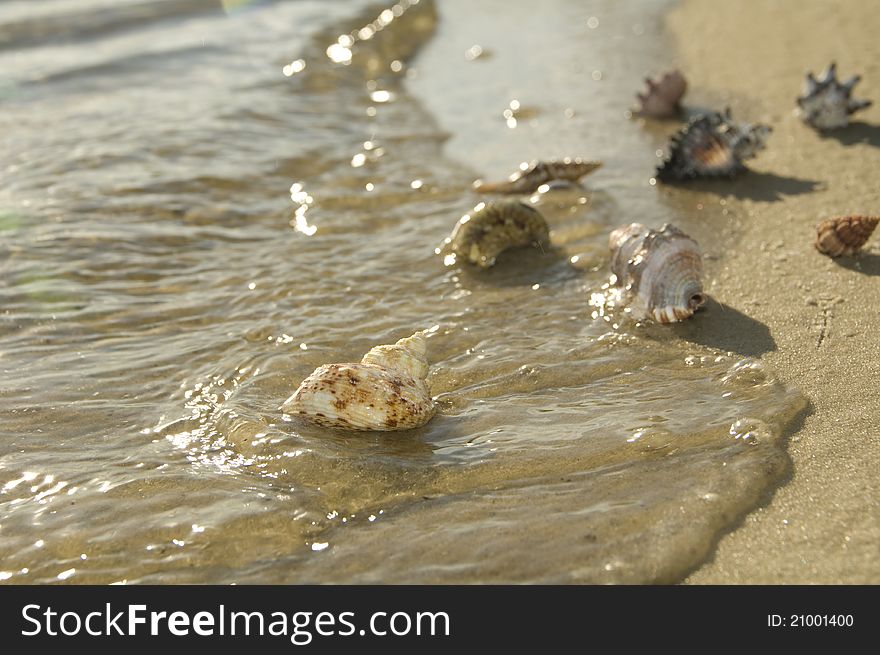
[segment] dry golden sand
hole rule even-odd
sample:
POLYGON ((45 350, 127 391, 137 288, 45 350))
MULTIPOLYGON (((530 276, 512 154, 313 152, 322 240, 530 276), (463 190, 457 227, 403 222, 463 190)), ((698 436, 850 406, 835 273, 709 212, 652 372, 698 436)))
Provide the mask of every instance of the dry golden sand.
POLYGON ((686 0, 671 11, 667 21, 694 94, 729 101, 735 117, 768 122, 774 127, 767 149, 752 165, 754 171, 736 185, 740 197, 731 202, 742 236, 718 270, 714 296, 767 326, 777 347, 763 356, 783 381, 801 389, 811 399, 812 411, 788 445, 793 467, 790 480, 721 540, 713 558, 688 578, 691 583, 880 583, 880 292, 880 234, 874 235, 860 258, 835 262, 816 253, 812 246, 814 226, 821 218, 838 214, 880 214, 880 52, 877 5, 866 0, 835 3, 798 0, 725 2, 686 0), (791 112, 806 69, 819 73, 831 59, 837 61, 840 77, 862 73, 855 97, 874 99, 874 106, 856 115, 854 125, 824 137, 804 126, 791 112))

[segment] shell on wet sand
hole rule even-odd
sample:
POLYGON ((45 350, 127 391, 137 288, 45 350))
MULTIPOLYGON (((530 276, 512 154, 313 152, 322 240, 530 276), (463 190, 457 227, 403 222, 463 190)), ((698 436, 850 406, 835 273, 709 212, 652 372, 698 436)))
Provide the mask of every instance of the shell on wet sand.
POLYGON ((831 257, 836 257, 856 254, 866 242, 880 222, 880 217, 853 215, 825 219, 816 226, 817 235, 814 244, 818 251, 831 257))
POLYGON ((673 323, 687 319, 708 300, 702 288, 702 257, 697 243, 683 232, 671 225, 665 225, 658 230, 648 228, 638 222, 615 229, 609 237, 609 246, 612 252, 611 268, 617 279, 617 284, 628 289, 632 295, 631 311, 640 318, 651 318, 661 323, 673 323))
POLYGON ((452 265, 460 259, 485 269, 494 265, 498 256, 504 251, 512 247, 535 246, 541 248, 548 246, 550 241, 548 224, 542 214, 536 208, 517 200, 505 199, 501 200, 479 203, 474 209, 459 220, 451 234, 435 252, 444 255, 446 265, 452 265))
POLYGON ((681 112, 681 100, 687 89, 687 82, 679 70, 667 71, 657 79, 645 78, 646 89, 645 93, 637 93, 637 104, 631 113, 635 116, 662 118, 673 117, 681 112))
POLYGON ((672 182, 704 177, 733 176, 745 170, 744 161, 754 157, 765 147, 765 139, 772 130, 769 126, 758 124, 743 124, 733 122, 729 109, 723 113, 715 112, 695 117, 671 139, 668 157, 657 167, 656 180, 663 182, 672 182))
POLYGON ((524 162, 520 165, 520 169, 512 174, 506 181, 494 183, 486 183, 478 179, 474 184, 474 189, 481 193, 518 194, 527 194, 536 191, 541 185, 557 180, 576 182, 582 177, 600 168, 603 163, 596 161, 586 161, 579 158, 566 158, 561 160, 524 162))
POLYGON ((797 113, 804 122, 820 130, 826 130, 846 127, 849 123, 849 116, 855 112, 868 107, 873 103, 869 100, 857 100, 851 97, 854 86, 860 81, 861 77, 857 74, 842 83, 836 79, 836 65, 833 61, 820 78, 816 80, 811 71, 807 73, 804 85, 804 93, 796 99, 798 106, 797 113))
POLYGON ((362 431, 380 431, 405 430, 422 426, 434 415, 435 407, 426 380, 428 369, 426 354, 426 340, 423 332, 418 332, 393 344, 374 347, 357 363, 328 364, 318 367, 281 406, 282 411, 324 427, 362 431))

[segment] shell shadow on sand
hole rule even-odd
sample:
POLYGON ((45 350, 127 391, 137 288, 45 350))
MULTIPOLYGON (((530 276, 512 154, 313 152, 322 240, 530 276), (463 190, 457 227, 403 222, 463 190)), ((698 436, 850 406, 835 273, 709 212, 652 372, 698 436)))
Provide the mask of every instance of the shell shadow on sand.
POLYGON ((775 350, 777 346, 767 326, 732 307, 719 302, 710 297, 705 307, 690 320, 669 326, 677 336, 687 341, 725 351, 730 351, 745 356, 756 357, 775 350))
POLYGON ((875 147, 880 147, 880 125, 871 124, 860 121, 853 121, 846 127, 841 129, 819 132, 824 139, 833 139, 838 141, 843 145, 847 146, 851 145, 866 144, 875 147))
POLYGON ((741 200, 745 199, 754 201, 775 202, 783 200, 787 196, 799 195, 822 189, 820 181, 778 175, 773 173, 749 171, 733 179, 702 179, 679 182, 667 183, 667 186, 673 186, 677 188, 687 188, 696 191, 713 193, 722 196, 731 196, 741 200))
POLYGON ((880 276, 880 254, 863 252, 855 256, 848 256, 837 258, 833 260, 836 264, 844 268, 869 276, 880 276))

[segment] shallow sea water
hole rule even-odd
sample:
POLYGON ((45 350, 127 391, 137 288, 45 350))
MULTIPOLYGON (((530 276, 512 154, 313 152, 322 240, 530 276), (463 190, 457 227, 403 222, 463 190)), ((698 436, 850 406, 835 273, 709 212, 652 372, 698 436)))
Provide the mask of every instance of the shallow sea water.
POLYGON ((752 357, 773 346, 768 334, 731 353, 718 326, 728 320, 763 333, 739 313, 716 302, 687 325, 668 328, 637 323, 607 293, 607 233, 621 223, 673 221, 705 244, 708 278, 735 230, 735 212, 710 194, 681 196, 649 184, 656 149, 676 124, 642 125, 622 116, 642 74, 663 58, 660 18, 666 3, 550 2, 524 46, 514 29, 530 12, 515 3, 492 24, 492 3, 470 14, 464 2, 216 2, 207 0, 42 2, 0 1, 0 372, 0 580, 18 583, 577 582, 672 582, 705 558, 717 536, 763 498, 785 471, 784 430, 804 407, 801 396, 783 387, 752 357), (278 406, 318 364, 357 360, 370 348, 426 328, 438 414, 425 428, 401 433, 351 434, 303 426, 282 415, 278 406), (504 177, 523 159, 565 155, 602 158, 606 166, 577 188, 547 191, 531 198, 551 222, 553 249, 509 254, 487 273, 449 266, 433 252, 459 217, 480 200, 470 189, 474 177, 504 177), (468 61, 464 50, 484 39, 484 56, 468 61), (503 113, 512 99, 522 103, 514 126, 503 113), (587 78, 582 88, 566 84, 579 73, 587 78))

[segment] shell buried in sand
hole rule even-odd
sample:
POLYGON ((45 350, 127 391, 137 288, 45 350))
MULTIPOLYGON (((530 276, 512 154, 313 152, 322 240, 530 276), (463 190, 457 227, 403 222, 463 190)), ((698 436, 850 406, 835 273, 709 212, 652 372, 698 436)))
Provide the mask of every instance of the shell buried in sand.
POLYGON ((856 254, 867 241, 880 221, 880 217, 854 215, 825 219, 816 226, 816 238, 814 244, 818 251, 831 257, 836 257, 856 254))
POLYGON ((453 266, 459 259, 485 269, 494 265, 498 256, 504 251, 510 248, 527 246, 546 247, 550 241, 548 225, 542 214, 532 206, 514 199, 506 199, 478 204, 474 209, 459 220, 450 236, 435 250, 436 254, 444 255, 444 264, 453 266))
POLYGON ((367 353, 359 363, 343 363, 323 365, 316 369, 280 407, 285 413, 305 419, 323 427, 362 431, 381 431, 404 430, 422 426, 434 415, 435 407, 426 380, 428 369, 425 332, 418 332, 391 345, 376 346, 367 353))
POLYGON ((566 158, 561 160, 546 161, 524 162, 520 165, 520 169, 512 174, 506 181, 494 183, 488 183, 478 180, 474 183, 474 189, 480 193, 517 194, 527 194, 536 191, 541 185, 554 181, 566 181, 574 183, 584 176, 600 168, 603 163, 596 161, 586 161, 578 158, 572 159, 566 158))
POLYGON ((702 288, 702 257, 697 243, 683 232, 670 225, 665 225, 659 230, 649 229, 637 222, 614 230, 609 237, 609 246, 612 252, 611 268, 617 279, 617 284, 629 290, 633 298, 631 309, 638 318, 650 318, 661 323, 671 323, 689 319, 708 299, 702 288))

